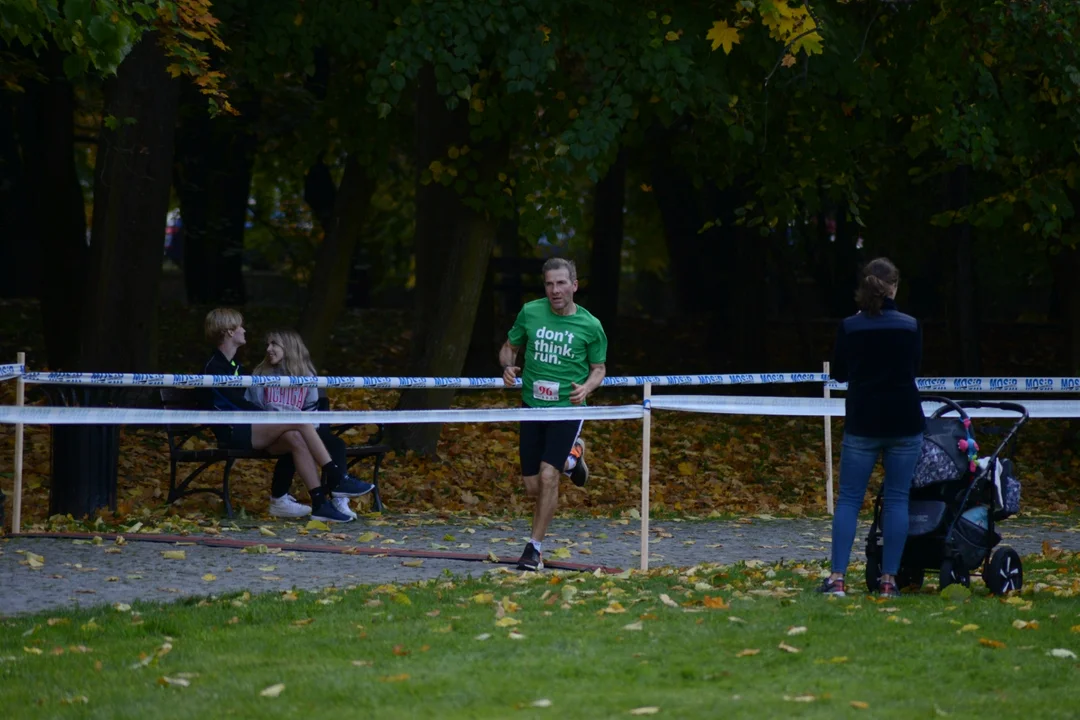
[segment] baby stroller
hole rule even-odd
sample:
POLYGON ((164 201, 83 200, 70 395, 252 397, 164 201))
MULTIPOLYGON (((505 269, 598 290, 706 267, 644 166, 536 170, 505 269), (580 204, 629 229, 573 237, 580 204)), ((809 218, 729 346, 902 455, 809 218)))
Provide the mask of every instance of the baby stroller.
MULTIPOLYGON (((972 401, 957 402, 943 397, 924 396, 924 401, 943 403, 928 419, 921 456, 917 465, 910 495, 908 536, 897 577, 897 587, 922 587, 926 570, 940 572, 940 589, 954 583, 969 586, 971 572, 981 567, 985 584, 992 593, 998 594, 1021 589, 1023 582, 1022 564, 1018 552, 1007 546, 997 547, 1002 538, 995 530, 995 523, 1019 512, 1020 488, 1010 457, 1018 430, 1028 419, 1028 412, 1022 405, 1010 402, 972 401), (1021 416, 1004 434, 1001 442, 989 457, 979 458, 971 421, 964 409, 991 408, 1021 416), (943 417, 953 411, 960 417, 943 417)), ((882 551, 882 495, 879 491, 874 504, 874 513, 866 544, 866 585, 871 592, 876 591, 880 582, 882 551)))

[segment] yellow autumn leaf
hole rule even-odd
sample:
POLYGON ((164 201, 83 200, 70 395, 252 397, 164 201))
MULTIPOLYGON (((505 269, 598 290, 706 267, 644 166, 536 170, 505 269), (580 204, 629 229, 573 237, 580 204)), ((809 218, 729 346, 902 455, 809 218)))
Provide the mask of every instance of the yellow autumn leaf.
POLYGON ((172 550, 170 551, 163 551, 161 556, 165 559, 176 560, 186 560, 186 551, 182 550, 172 550))
POLYGON ((279 683, 270 686, 260 691, 259 696, 266 697, 274 698, 278 697, 285 688, 284 684, 279 683))
POLYGON ((726 55, 730 53, 734 44, 739 44, 740 40, 738 30, 729 26, 726 21, 721 20, 713 23, 712 28, 706 33, 706 39, 712 41, 712 50, 715 51, 722 47, 726 55))
POLYGON ((492 551, 490 549, 487 556, 487 560, 494 563, 498 563, 499 559, 497 555, 492 551))
POLYGON ((729 609, 729 604, 725 602, 723 598, 718 596, 714 597, 706 595, 703 599, 703 606, 712 609, 729 609))
POLYGON ((601 611, 602 613, 611 614, 621 614, 626 612, 626 610, 619 602, 611 601, 608 606, 601 611))
POLYGON ((958 631, 957 629, 957 634, 978 630, 979 626, 976 624, 964 624, 958 631))
POLYGON ((494 601, 494 597, 492 593, 480 593, 471 597, 471 601, 477 604, 489 604, 494 601))
POLYGON ((792 654, 800 653, 801 649, 789 645, 785 643, 781 642, 778 646, 778 650, 779 649, 792 654))
POLYGON ((510 627, 515 626, 521 624, 518 620, 510 616, 505 616, 495 622, 495 625, 500 628, 505 627, 510 627))
POLYGON ((32 569, 41 569, 44 565, 45 559, 43 556, 30 552, 25 552, 26 564, 32 569))
POLYGON ((979 643, 980 645, 994 649, 1001 649, 1006 647, 1006 644, 1002 642, 986 638, 980 638, 979 643))
POLYGON ((397 674, 399 675, 383 676, 379 678, 379 682, 386 682, 390 683, 401 682, 406 681, 410 679, 410 674, 397 674))
POLYGON ((407 560, 402 562, 402 566, 409 567, 418 568, 423 566, 423 559, 415 559, 413 560, 407 560))
POLYGON ((206 582, 211 582, 216 580, 217 576, 211 573, 207 573, 202 576, 202 580, 206 582))
POLYGON ((571 558, 571 553, 569 549, 565 547, 560 547, 552 553, 550 557, 554 559, 561 559, 563 560, 571 558))
POLYGON ((673 31, 666 32, 665 39, 669 42, 673 42, 679 40, 679 34, 673 31))
POLYGON ((366 532, 357 537, 357 541, 361 543, 369 543, 381 536, 377 533, 373 532, 366 532))
POLYGON ((760 653, 760 649, 752 649, 748 648, 742 650, 734 656, 738 658, 758 655, 760 653))
POLYGON ((258 530, 261 535, 268 537, 276 537, 276 533, 275 533, 270 529, 264 526, 259 526, 258 530))
POLYGON ((329 531, 330 527, 325 523, 321 521, 317 520, 311 520, 306 524, 305 528, 309 530, 316 530, 329 531))
POLYGON ((681 476, 690 476, 694 475, 695 471, 694 466, 690 463, 685 461, 678 463, 677 468, 678 471, 681 476))
POLYGON ((40 648, 24 646, 23 650, 27 653, 31 654, 40 655, 44 653, 40 648))
POLYGON ((1017 629, 1021 630, 1025 629, 1034 630, 1038 629, 1039 625, 1038 620, 1026 621, 1017 619, 1012 622, 1012 626, 1017 629))
POLYGON ((862 701, 853 700, 849 703, 852 708, 858 709, 868 709, 870 706, 868 702, 862 701))

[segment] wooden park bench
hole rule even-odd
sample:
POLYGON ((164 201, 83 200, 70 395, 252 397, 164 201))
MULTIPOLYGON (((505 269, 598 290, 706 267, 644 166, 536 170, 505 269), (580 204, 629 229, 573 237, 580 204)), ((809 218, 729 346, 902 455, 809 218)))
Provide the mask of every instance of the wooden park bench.
MULTIPOLYGON (((167 424, 166 428, 170 459, 170 484, 167 502, 171 503, 182 497, 206 491, 221 497, 228 517, 233 517, 229 481, 231 469, 238 459, 276 460, 279 456, 272 455, 264 450, 219 448, 210 425, 184 424, 167 424), (221 488, 191 485, 207 469, 220 462, 224 463, 221 488), (184 463, 199 463, 199 466, 178 483, 178 466, 184 463), (186 446, 194 439, 199 439, 213 446, 201 449, 186 446)), ((347 446, 348 470, 365 458, 373 458, 372 482, 375 487, 373 491, 373 511, 383 511, 379 486, 379 472, 383 458, 390 448, 382 443, 383 425, 377 425, 377 430, 364 444, 347 446)), ((198 390, 173 388, 162 388, 160 394, 162 408, 169 410, 200 410, 205 409, 199 402, 198 390)), ((335 435, 342 435, 352 425, 332 425, 331 429, 335 435)), ((329 404, 326 398, 320 398, 318 410, 329 410, 329 404)))

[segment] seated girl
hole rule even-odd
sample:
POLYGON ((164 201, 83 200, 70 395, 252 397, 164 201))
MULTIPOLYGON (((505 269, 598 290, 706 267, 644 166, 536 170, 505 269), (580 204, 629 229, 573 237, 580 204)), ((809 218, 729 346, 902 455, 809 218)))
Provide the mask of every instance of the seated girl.
MULTIPOLYGON (((299 333, 291 330, 277 330, 267 334, 266 358, 253 370, 253 375, 266 376, 313 377, 317 375, 308 350, 299 333)), ((317 409, 320 392, 314 387, 267 387, 249 387, 246 396, 248 400, 263 410, 276 411, 313 411, 317 409)), ((271 490, 270 514, 279 517, 301 517, 311 513, 311 508, 298 502, 289 492, 297 468, 291 457, 284 456, 276 463, 271 490)), ((337 467, 347 467, 346 442, 332 433, 328 425, 315 425, 317 435, 322 441, 337 467)), ((331 500, 334 509, 343 517, 353 521, 358 515, 350 508, 347 497, 334 496, 331 500)), ((366 493, 375 487, 371 484, 359 481, 366 493)))

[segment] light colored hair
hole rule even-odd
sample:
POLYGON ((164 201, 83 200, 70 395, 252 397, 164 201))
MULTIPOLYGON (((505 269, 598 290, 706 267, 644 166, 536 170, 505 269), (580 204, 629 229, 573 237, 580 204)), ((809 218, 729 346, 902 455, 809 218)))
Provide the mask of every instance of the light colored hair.
POLYGON ((206 316, 204 322, 204 333, 207 340, 215 345, 220 344, 228 332, 240 327, 243 323, 243 315, 238 311, 231 308, 217 308, 210 311, 206 316))
POLYGON ((576 267, 573 261, 559 257, 553 257, 546 260, 542 267, 542 274, 546 282, 546 274, 550 271, 563 269, 567 270, 570 282, 576 282, 577 278, 576 267))
POLYGON ((274 376, 316 376, 317 372, 311 360, 309 352, 301 336, 298 332, 288 329, 270 331, 266 337, 267 344, 274 343, 283 349, 283 358, 278 365, 271 364, 269 357, 265 357, 253 371, 253 375, 274 376))

